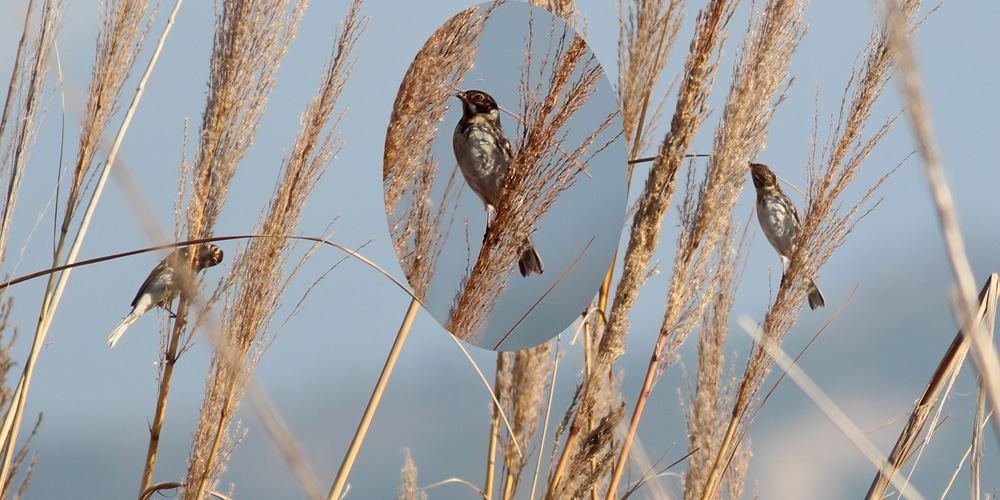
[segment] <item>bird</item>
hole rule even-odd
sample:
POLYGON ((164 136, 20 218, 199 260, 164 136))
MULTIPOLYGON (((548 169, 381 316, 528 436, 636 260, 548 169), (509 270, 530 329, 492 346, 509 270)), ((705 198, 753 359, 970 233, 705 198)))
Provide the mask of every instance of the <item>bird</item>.
POLYGON ((131 311, 107 339, 112 349, 130 325, 134 322, 143 314, 154 307, 160 306, 170 312, 168 305, 180 293, 181 283, 178 271, 188 264, 191 250, 197 248, 197 253, 193 262, 192 276, 205 269, 219 264, 223 258, 223 250, 212 243, 202 245, 192 245, 174 250, 153 269, 142 284, 131 304, 131 311))
MULTIPOLYGON (((499 107, 494 98, 485 92, 479 90, 457 91, 455 95, 462 103, 463 114, 456 126, 453 136, 453 148, 459 168, 466 182, 472 190, 483 202, 487 212, 487 230, 489 225, 491 211, 495 211, 499 203, 513 152, 509 141, 501 127, 499 113, 499 107)), ((543 264, 529 235, 519 250, 518 265, 521 276, 526 277, 533 273, 543 274, 543 264)))
MULTIPOLYGON (((775 175, 769 167, 760 163, 750 163, 750 170, 753 183, 757 193, 756 208, 759 222, 768 241, 779 254, 783 269, 782 279, 784 279, 784 272, 795 249, 796 239, 800 229, 800 220, 796 207, 779 186, 775 175)), ((808 286, 808 304, 812 310, 825 306, 825 299, 814 279, 810 278, 808 286)))

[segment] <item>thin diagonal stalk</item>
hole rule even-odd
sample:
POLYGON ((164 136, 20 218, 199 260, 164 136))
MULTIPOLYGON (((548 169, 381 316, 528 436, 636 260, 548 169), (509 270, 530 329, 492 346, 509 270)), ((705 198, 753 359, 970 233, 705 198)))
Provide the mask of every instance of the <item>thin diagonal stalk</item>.
POLYGON ((375 413, 412 324, 419 306, 419 302, 413 298, 405 315, 380 376, 354 436, 326 500, 340 500, 348 477, 375 413))
POLYGON ((306 457, 301 444, 295 438, 287 424, 275 406, 259 378, 255 376, 251 379, 250 390, 252 406, 272 442, 278 449, 299 483, 300 487, 309 499, 318 500, 323 498, 322 487, 306 457))
MULTIPOLYGON (((783 351, 778 343, 768 341, 764 336, 764 331, 748 317, 744 316, 740 322, 743 327, 753 338, 755 343, 762 345, 767 355, 790 379, 794 381, 822 412, 834 423, 865 457, 871 464, 878 464, 883 457, 872 441, 866 438, 865 433, 855 425, 851 420, 822 390, 788 354, 783 351)), ((906 479, 896 478, 892 482, 901 491, 901 496, 911 500, 925 500, 913 487, 907 487, 906 479)))
MULTIPOLYGON (((556 383, 556 378, 559 366, 561 342, 561 334, 556 336, 556 344, 548 399, 546 405, 546 409, 545 418, 542 427, 542 433, 539 448, 541 449, 544 445, 548 429, 556 383)), ((539 452, 533 477, 532 482, 531 490, 528 498, 535 498, 536 485, 540 472, 543 453, 539 452)))
MULTIPOLYGON (((941 165, 938 149, 932 128, 930 111, 915 61, 905 18, 901 13, 900 0, 890 2, 888 23, 892 44, 897 54, 895 62, 902 75, 902 90, 905 106, 924 166, 949 259, 958 288, 958 300, 953 306, 962 330, 970 342, 972 355, 994 410, 1000 408, 1000 361, 994 348, 985 341, 977 322, 973 321, 975 314, 975 302, 974 281, 958 222, 952 196, 941 165)), ((1000 419, 993 419, 996 437, 1000 442, 1000 419)))
MULTIPOLYGON (((94 193, 84 215, 80 230, 74 241, 67 259, 67 263, 73 263, 76 258, 97 204, 100 198, 121 144, 144 92, 145 86, 157 62, 160 53, 173 24, 177 11, 184 0, 177 0, 162 32, 145 71, 140 80, 131 104, 127 110, 122 124, 112 146, 107 160, 96 185, 94 193)), ((152 458, 147 454, 147 465, 148 471, 144 471, 140 492, 145 490, 149 485, 152 472, 152 464, 155 460, 155 446, 153 442, 153 429, 156 429, 157 439, 162 421, 162 414, 158 414, 159 422, 155 418, 151 430, 151 438, 150 447, 152 458)), ((72 270, 68 269, 60 275, 60 279, 52 309, 56 309, 63 288, 72 270)), ((161 399, 164 406, 166 402, 166 395, 162 394, 162 398, 158 398, 158 411, 161 399)), ((169 386, 169 379, 165 384, 169 386)), ((172 369, 171 365, 166 369, 172 369)))
MULTIPOLYGON (((865 498, 868 500, 884 498, 891 480, 911 455, 915 444, 927 422, 932 410, 939 400, 939 395, 955 372, 960 369, 969 350, 969 336, 963 331, 959 331, 917 402, 892 451, 877 473, 865 498)), ((1000 284, 1000 279, 995 272, 990 277, 979 294, 979 305, 974 323, 978 325, 986 321, 992 323, 996 313, 997 295, 1000 284)))
MULTIPOLYGON (((494 482, 497 442, 499 438, 500 420, 500 415, 501 409, 499 403, 493 403, 492 410, 490 432, 488 447, 487 468, 484 489, 484 500, 491 500, 494 482)), ((496 352, 497 357, 494 390, 494 394, 499 394, 499 386, 503 371, 504 357, 502 352, 496 352)), ((501 495, 501 499, 506 498, 501 495)))
MULTIPOLYGON (((55 311, 58 307, 60 299, 72 270, 68 269, 60 273, 57 283, 55 275, 51 275, 45 290, 44 298, 33 344, 11 403, 12 411, 8 412, 0 432, 8 458, 0 469, 0 484, 5 484, 9 470, 9 458, 13 453, 22 419, 27 394, 33 374, 35 363, 43 345, 55 311)), ((82 222, 65 263, 71 263, 75 260, 87 231, 92 216, 119 146, 129 126, 131 117, 141 97, 141 88, 133 98, 125 119, 120 127, 100 180, 90 200, 82 222)), ((72 216, 73 205, 78 202, 72 195, 67 201, 67 209, 60 236, 53 255, 53 265, 57 265, 65 242, 72 216)), ((92 159, 92 152, 82 151, 77 169, 87 167, 92 159)), ((84 127, 90 133, 96 133, 95 128, 104 128, 102 123, 98 127, 84 127)), ((138 8, 140 19, 145 11, 145 3, 138 8)), ((99 83, 113 86, 115 83, 106 80, 99 83)), ((134 60, 134 56, 128 61, 129 67, 134 60)), ((115 93, 121 88, 110 90, 115 93)), ((152 68, 152 64, 147 70, 147 74, 152 68)), ((141 46, 141 39, 137 44, 141 46)))

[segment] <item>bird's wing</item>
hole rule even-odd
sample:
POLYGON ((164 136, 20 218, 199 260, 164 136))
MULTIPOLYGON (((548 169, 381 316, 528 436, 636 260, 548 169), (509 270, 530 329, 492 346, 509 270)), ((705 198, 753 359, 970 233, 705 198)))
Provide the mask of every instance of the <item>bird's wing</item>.
POLYGON ((186 263, 188 246, 173 252, 160 262, 149 274, 139 288, 131 304, 134 309, 142 294, 153 291, 152 295, 161 295, 173 281, 173 265, 186 263))

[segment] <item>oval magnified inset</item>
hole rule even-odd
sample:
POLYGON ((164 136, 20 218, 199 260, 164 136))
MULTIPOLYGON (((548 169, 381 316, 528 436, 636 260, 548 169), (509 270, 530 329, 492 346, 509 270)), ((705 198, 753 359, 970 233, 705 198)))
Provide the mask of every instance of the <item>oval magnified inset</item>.
POLYGON ((460 339, 483 348, 506 351, 529 348, 551 339, 578 318, 594 297, 613 260, 623 224, 627 189, 626 147, 613 88, 592 52, 572 28, 546 11, 519 1, 473 7, 447 21, 422 47, 401 83, 388 128, 384 158, 385 202, 390 231, 400 263, 416 296, 445 328, 460 339))

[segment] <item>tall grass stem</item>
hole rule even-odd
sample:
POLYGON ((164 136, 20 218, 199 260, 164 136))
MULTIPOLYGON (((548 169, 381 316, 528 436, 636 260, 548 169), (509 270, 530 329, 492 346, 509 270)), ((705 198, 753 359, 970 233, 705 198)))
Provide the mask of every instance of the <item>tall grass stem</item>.
POLYGON ((354 436, 328 495, 326 500, 340 500, 349 475, 384 391, 409 332, 419 307, 419 302, 413 298, 405 315, 382 371, 354 436))

